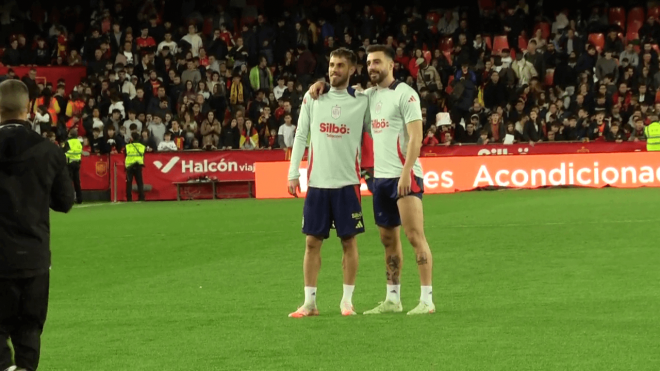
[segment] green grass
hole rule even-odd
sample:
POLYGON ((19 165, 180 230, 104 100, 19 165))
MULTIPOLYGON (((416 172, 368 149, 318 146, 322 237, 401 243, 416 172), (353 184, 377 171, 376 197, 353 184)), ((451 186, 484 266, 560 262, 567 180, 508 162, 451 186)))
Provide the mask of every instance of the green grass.
MULTIPOLYGON (((657 237, 660 195, 656 189, 563 190, 480 192, 425 197, 426 233, 434 255, 436 315, 412 318, 402 315, 340 317, 338 306, 341 295, 341 249, 336 239, 330 239, 323 249, 323 263, 318 290, 319 318, 297 319, 286 318, 303 300, 302 274, 303 236, 300 232, 302 200, 242 200, 101 205, 74 209, 69 215, 52 215, 53 261, 49 315, 44 335, 41 370, 356 370, 657 370, 660 366, 660 256, 657 237)), ((370 198, 363 199, 368 232, 359 238, 360 268, 353 304, 360 313, 375 306, 385 295, 383 253, 373 221, 370 198)), ((405 312, 417 305, 419 285, 411 248, 405 241, 402 298, 405 312)))

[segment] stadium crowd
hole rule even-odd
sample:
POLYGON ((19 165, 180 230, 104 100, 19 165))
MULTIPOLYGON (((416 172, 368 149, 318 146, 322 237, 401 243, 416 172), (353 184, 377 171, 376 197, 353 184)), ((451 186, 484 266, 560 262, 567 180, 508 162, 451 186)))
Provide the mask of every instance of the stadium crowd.
POLYGON ((120 153, 132 132, 138 132, 149 150, 292 148, 299 107, 309 84, 326 77, 330 51, 343 45, 358 53, 358 64, 349 84, 370 87, 365 48, 374 43, 388 44, 396 51, 394 77, 416 89, 421 97, 426 134, 423 145, 451 145, 455 143, 500 143, 510 137, 516 142, 603 140, 615 142, 644 140, 643 126, 658 119, 660 107, 655 95, 660 87, 660 71, 656 41, 660 38, 658 18, 651 15, 632 37, 622 37, 620 26, 610 24, 611 9, 595 8, 584 11, 551 12, 522 0, 516 3, 480 1, 480 9, 428 9, 423 12, 415 6, 387 9, 375 4, 357 8, 328 2, 315 7, 268 8, 265 14, 255 5, 206 5, 195 8, 195 1, 172 2, 158 1, 105 3, 98 0, 89 8, 74 6, 46 8, 45 3, 18 4, 9 0, 2 8, 2 63, 10 69, 1 79, 20 78, 28 85, 33 103, 33 128, 54 141, 64 141, 70 128, 76 128, 88 153, 120 153), (66 80, 38 83, 36 77, 39 66, 84 66, 88 74, 67 94, 66 80), (35 66, 26 76, 17 76, 10 67, 35 66), (436 120, 447 112, 451 120, 436 120))

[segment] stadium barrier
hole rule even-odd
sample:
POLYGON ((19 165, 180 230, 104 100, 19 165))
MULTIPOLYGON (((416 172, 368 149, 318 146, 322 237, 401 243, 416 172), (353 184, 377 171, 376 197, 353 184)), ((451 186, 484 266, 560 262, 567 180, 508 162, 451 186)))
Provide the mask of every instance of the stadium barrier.
MULTIPOLYGON (((660 152, 643 152, 641 153, 592 153, 580 155, 548 155, 468 157, 440 158, 425 157, 420 159, 424 172, 424 181, 425 193, 429 194, 450 193, 490 187, 528 189, 553 186, 571 186, 601 188, 607 186, 622 188, 651 187, 660 187, 660 152)), ((256 197, 260 199, 293 197, 287 193, 287 177, 289 165, 287 162, 260 162, 255 164, 256 176, 256 197)), ((304 197, 307 187, 307 179, 306 162, 301 167, 301 190, 304 197)), ((369 194, 366 185, 363 180, 361 188, 363 196, 369 194)))
MULTIPOLYGON (((80 83, 81 79, 87 77, 87 68, 82 66, 68 67, 70 66, 63 67, 48 66, 44 67, 35 67, 37 74, 36 81, 45 85, 49 82, 53 84, 54 87, 57 87, 57 82, 60 78, 65 80, 65 94, 70 94, 74 87, 80 83)), ((19 78, 21 78, 29 73, 31 66, 14 66, 16 67, 11 67, 19 78)), ((0 66, 0 75, 7 75, 8 67, 0 66)), ((63 110, 67 107, 60 107, 63 110)))
MULTIPOLYGON (((255 163, 276 162, 286 162, 286 152, 282 150, 259 150, 251 151, 232 150, 228 151, 185 151, 161 153, 150 153, 145 156, 144 181, 149 190, 146 195, 147 200, 177 200, 176 182, 186 182, 204 177, 218 180, 218 197, 223 198, 241 196, 250 197, 251 186, 255 181, 255 163)), ((465 157, 473 158, 477 161, 484 161, 485 157, 496 157, 517 158, 551 154, 568 154, 623 153, 645 152, 645 142, 608 143, 604 141, 590 143, 565 143, 528 145, 492 145, 488 146, 464 145, 425 147, 421 150, 424 161, 437 160, 443 164, 465 157)), ((105 191, 110 190, 114 201, 125 201, 125 183, 124 154, 83 156, 81 166, 81 182, 84 191, 105 191)), ((203 194, 211 194, 210 185, 208 190, 198 184, 181 190, 183 198, 205 198, 203 194)), ((278 176, 274 175, 273 182, 277 181, 278 176)))

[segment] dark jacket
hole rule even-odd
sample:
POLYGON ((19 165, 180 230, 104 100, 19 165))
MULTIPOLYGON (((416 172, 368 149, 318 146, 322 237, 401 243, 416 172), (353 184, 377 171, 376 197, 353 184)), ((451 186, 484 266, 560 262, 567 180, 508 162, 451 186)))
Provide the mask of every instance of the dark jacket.
POLYGON ((34 276, 47 273, 51 264, 50 239, 50 208, 55 211, 67 213, 72 207, 74 202, 74 190, 68 173, 65 155, 59 147, 27 128, 25 122, 14 121, 0 128, 0 214, 0 277, 18 278, 34 276))

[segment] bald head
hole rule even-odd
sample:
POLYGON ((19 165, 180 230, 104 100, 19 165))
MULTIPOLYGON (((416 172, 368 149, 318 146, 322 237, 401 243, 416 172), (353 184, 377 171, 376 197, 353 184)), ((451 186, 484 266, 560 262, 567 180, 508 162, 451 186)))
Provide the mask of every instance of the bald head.
POLYGON ((2 122, 13 119, 23 120, 27 120, 27 116, 29 101, 29 94, 27 86, 22 81, 13 79, 0 83, 0 120, 2 122))

